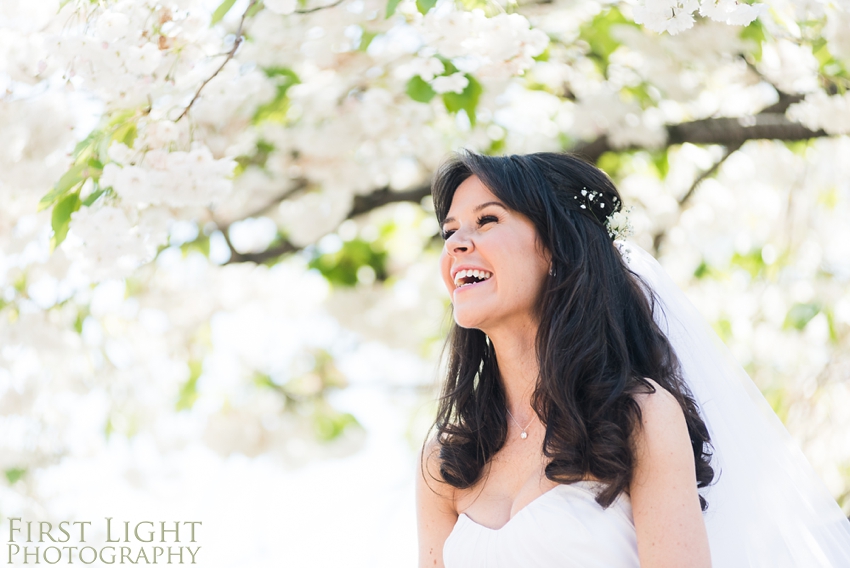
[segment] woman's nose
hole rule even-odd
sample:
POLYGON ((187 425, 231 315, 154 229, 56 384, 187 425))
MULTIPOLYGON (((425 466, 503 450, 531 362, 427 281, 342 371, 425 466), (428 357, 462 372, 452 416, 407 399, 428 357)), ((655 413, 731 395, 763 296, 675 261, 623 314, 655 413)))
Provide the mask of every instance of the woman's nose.
POLYGON ((473 245, 467 233, 459 230, 453 233, 446 241, 446 249, 450 254, 454 254, 463 252, 467 252, 472 249, 473 245))

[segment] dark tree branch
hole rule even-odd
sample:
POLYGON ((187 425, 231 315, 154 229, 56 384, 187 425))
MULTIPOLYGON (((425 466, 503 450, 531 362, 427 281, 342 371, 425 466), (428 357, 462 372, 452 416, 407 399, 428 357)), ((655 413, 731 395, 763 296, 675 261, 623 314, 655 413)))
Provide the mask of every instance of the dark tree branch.
MULTIPOLYGON (((667 146, 688 143, 703 145, 715 144, 730 147, 739 147, 748 140, 761 139, 772 139, 788 141, 796 141, 828 136, 823 130, 813 131, 798 123, 792 122, 781 113, 763 113, 739 118, 717 117, 667 126, 667 146)), ((603 153, 610 151, 625 151, 642 149, 636 146, 621 148, 612 146, 607 138, 604 136, 592 142, 577 146, 572 151, 595 163, 603 153)))
POLYGON ((346 218, 352 218, 368 212, 382 206, 390 203, 407 202, 419 202, 425 197, 430 195, 430 185, 424 185, 419 187, 403 191, 394 191, 386 187, 368 194, 355 196, 352 209, 346 218))
POLYGON ((685 194, 680 198, 678 200, 680 207, 684 206, 694 193, 696 189, 705 179, 714 174, 730 155, 739 149, 741 145, 734 145, 732 146, 727 146, 724 155, 706 171, 699 175, 685 194))
POLYGON ((248 213, 242 215, 238 218, 225 223, 217 224, 218 229, 224 233, 235 223, 246 219, 262 215, 273 207, 305 190, 309 185, 306 179, 298 179, 296 185, 274 197, 270 201, 248 213))
MULTIPOLYGON (((355 196, 351 209, 346 216, 347 220, 369 212, 390 203, 409 202, 419 203, 425 197, 430 194, 430 185, 424 185, 419 187, 403 191, 394 191, 386 187, 365 195, 359 195, 355 196)), ((222 229, 226 241, 231 252, 231 257, 226 264, 242 262, 250 262, 261 263, 301 249, 301 248, 286 240, 280 242, 274 246, 260 253, 240 253, 233 248, 226 230, 222 229)))
POLYGON ((242 15, 235 35, 236 35, 232 48, 225 54, 225 59, 212 75, 205 80, 198 88, 190 102, 180 115, 174 122, 179 122, 185 116, 186 116, 193 105, 199 97, 201 92, 206 85, 221 72, 224 67, 234 56, 244 39, 243 32, 244 23, 249 11, 257 4, 258 0, 251 0, 242 15))
POLYGON ((231 242, 228 233, 224 231, 222 233, 229 248, 231 253, 231 258, 224 264, 229 264, 247 262, 253 262, 259 264, 279 257, 300 250, 302 249, 287 240, 284 240, 264 251, 259 253, 240 253, 236 251, 231 242))
MULTIPOLYGON (((680 216, 686 205, 693 195, 700 184, 710 176, 714 174, 727 159, 731 155, 741 147, 739 145, 726 147, 724 155, 708 169, 698 176, 684 195, 677 200, 679 205, 678 216, 680 216)), ((658 256, 661 247, 666 236, 666 229, 655 233, 653 237, 652 251, 654 256, 658 256)))
POLYGON ((345 0, 338 0, 330 4, 312 8, 308 9, 304 9, 296 10, 295 13, 300 14, 306 14, 316 12, 318 11, 335 7, 341 4, 345 0))
POLYGON ((805 97, 804 95, 794 94, 790 94, 777 90, 780 99, 775 103, 761 110, 758 114, 768 114, 772 113, 779 114, 784 114, 791 105, 802 101, 805 97))

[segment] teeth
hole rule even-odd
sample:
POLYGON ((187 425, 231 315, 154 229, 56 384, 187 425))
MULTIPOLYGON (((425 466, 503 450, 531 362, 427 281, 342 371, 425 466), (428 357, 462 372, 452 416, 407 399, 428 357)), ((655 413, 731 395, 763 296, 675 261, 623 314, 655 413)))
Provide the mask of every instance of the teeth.
POLYGON ((486 272, 488 271, 466 269, 458 272, 455 277, 455 281, 456 287, 461 287, 465 285, 472 284, 472 282, 468 283, 464 283, 462 280, 468 277, 474 277, 481 281, 488 279, 492 276, 492 273, 486 272))

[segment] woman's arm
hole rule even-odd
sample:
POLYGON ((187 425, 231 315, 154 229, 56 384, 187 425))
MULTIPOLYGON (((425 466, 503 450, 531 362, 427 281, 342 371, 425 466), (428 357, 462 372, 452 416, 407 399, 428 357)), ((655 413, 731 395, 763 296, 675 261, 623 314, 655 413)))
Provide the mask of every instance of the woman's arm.
POLYGON ((657 392, 635 396, 642 410, 642 424, 635 432, 636 465, 630 491, 641 568, 670 568, 686 566, 693 568, 711 567, 709 543, 698 496, 693 452, 683 412, 675 397, 652 381, 657 392))
POLYGON ((435 439, 427 444, 417 470, 416 483, 416 495, 419 550, 419 568, 444 568, 442 551, 445 542, 457 521, 458 515, 454 505, 454 488, 443 482, 439 473, 439 445, 435 439))

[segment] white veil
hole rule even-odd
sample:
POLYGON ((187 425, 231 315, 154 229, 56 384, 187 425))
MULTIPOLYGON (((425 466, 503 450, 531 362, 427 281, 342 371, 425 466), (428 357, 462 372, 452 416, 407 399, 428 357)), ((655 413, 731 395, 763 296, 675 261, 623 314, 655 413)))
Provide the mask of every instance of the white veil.
POLYGON ((681 363, 683 376, 695 399, 709 431, 714 452, 711 464, 715 471, 715 479, 711 486, 700 491, 709 503, 705 514, 713 565, 718 568, 850 567, 850 524, 800 450, 750 378, 706 321, 652 255, 634 243, 616 240, 617 246, 631 270, 642 277, 655 292, 663 310, 656 310, 655 319, 670 341, 681 363))

